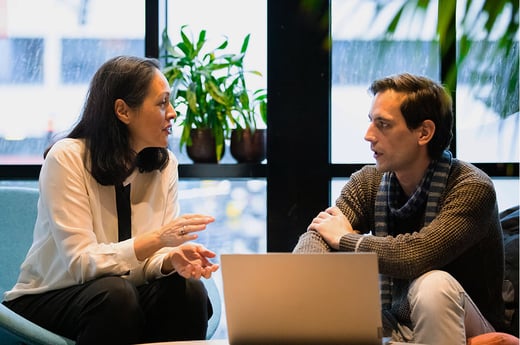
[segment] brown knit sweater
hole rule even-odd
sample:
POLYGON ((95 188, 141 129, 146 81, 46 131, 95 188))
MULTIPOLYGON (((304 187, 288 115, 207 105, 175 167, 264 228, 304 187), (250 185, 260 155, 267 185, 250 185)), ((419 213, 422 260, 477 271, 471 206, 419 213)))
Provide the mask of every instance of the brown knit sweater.
MULTIPOLYGON (((446 187, 439 201, 437 217, 427 226, 416 230, 398 229, 399 235, 382 237, 369 235, 374 229, 374 208, 376 196, 382 176, 373 166, 367 166, 352 175, 336 200, 336 204, 351 222, 354 229, 365 235, 351 234, 344 235, 340 241, 340 251, 354 251, 358 238, 363 237, 357 249, 361 252, 375 252, 379 255, 379 273, 393 277, 394 283, 392 294, 392 312, 402 323, 409 323, 409 308, 405 297, 409 283, 422 274, 433 269, 440 269, 448 272, 457 279, 479 308, 488 321, 492 323, 497 330, 501 330, 504 317, 503 306, 501 294, 502 290, 504 263, 503 239, 499 220, 494 187, 489 177, 471 164, 453 159, 446 187)), ((331 251, 329 247, 316 231, 309 231, 302 234, 293 252, 320 252, 331 251)))

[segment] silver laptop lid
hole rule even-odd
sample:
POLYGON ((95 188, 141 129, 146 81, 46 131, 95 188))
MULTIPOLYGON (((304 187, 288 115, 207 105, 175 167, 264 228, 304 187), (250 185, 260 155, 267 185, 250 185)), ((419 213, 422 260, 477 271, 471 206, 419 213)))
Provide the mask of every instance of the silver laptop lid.
POLYGON ((382 328, 378 276, 377 257, 375 253, 340 253, 312 254, 269 253, 265 254, 222 254, 221 259, 225 306, 229 340, 230 345, 273 344, 357 344, 381 344, 381 333, 382 328))

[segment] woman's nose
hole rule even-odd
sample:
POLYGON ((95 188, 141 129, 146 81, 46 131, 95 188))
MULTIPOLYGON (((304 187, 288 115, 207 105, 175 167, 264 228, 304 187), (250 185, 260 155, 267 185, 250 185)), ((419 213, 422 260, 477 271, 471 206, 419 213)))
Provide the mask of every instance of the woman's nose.
POLYGON ((175 119, 177 118, 177 114, 173 106, 170 101, 169 106, 169 107, 167 115, 167 119, 175 119))

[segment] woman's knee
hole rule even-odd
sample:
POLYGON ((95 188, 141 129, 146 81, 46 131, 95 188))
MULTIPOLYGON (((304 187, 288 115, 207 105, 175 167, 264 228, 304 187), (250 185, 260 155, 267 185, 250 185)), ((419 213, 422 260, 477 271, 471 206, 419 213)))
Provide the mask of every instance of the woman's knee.
POLYGON ((100 344, 133 343, 139 342, 141 338, 145 323, 144 314, 139 304, 139 298, 136 288, 128 281, 120 277, 103 277, 87 283, 88 285, 84 290, 82 298, 85 299, 81 312, 79 330, 76 340, 78 344, 100 344))
POLYGON ((86 290, 86 298, 89 298, 88 305, 90 310, 96 310, 105 314, 124 315, 128 317, 132 315, 132 313, 140 313, 139 298, 138 293, 134 285, 125 279, 118 277, 103 277, 92 282, 86 290))
POLYGON ((186 282, 186 290, 188 295, 192 296, 193 299, 204 301, 208 298, 208 294, 206 289, 205 286, 201 280, 191 279, 187 279, 186 282))
MULTIPOLYGON (((175 291, 177 296, 184 296, 182 299, 188 304, 192 305, 195 304, 205 304, 208 299, 208 294, 204 284, 200 279, 186 279, 178 275, 170 275, 172 276, 165 277, 158 280, 158 290, 154 291, 160 296, 163 295, 167 299, 171 299, 172 295, 171 292, 175 291)), ((177 304, 179 301, 175 301, 177 304)))

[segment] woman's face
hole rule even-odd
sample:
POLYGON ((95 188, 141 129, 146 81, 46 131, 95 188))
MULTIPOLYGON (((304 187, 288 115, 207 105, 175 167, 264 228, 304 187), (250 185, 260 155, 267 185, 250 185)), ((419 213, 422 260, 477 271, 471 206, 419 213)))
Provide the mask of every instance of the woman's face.
POLYGON ((146 96, 142 104, 137 108, 127 108, 128 114, 126 123, 129 129, 130 143, 133 150, 137 153, 146 148, 151 147, 167 147, 168 143, 168 137, 171 132, 171 125, 170 121, 177 116, 170 101, 170 86, 163 74, 157 69, 151 82, 146 96))

